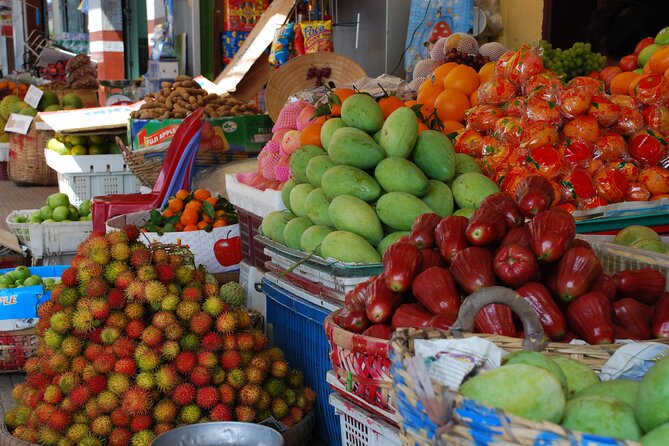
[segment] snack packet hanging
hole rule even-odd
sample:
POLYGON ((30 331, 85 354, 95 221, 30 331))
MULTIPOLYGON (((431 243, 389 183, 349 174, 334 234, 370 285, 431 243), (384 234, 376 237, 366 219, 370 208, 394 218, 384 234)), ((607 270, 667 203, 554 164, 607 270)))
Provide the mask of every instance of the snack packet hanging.
POLYGON ((293 48, 296 55, 301 55, 305 54, 304 37, 300 26, 294 26, 294 33, 293 48))
POLYGON ((269 58, 270 65, 274 67, 279 67, 289 60, 294 31, 294 23, 289 23, 282 26, 276 31, 271 47, 269 58))
POLYGON ((328 52, 334 52, 332 37, 332 23, 331 19, 326 21, 311 21, 301 22, 300 26, 304 39, 304 45, 305 53, 328 52))

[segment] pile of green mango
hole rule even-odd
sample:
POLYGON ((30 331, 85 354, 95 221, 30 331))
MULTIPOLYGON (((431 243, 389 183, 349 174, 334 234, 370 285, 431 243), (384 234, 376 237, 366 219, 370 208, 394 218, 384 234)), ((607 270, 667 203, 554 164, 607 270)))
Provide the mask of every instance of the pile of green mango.
POLYGON ((78 208, 69 202, 69 197, 63 193, 53 193, 47 198, 45 206, 29 215, 19 215, 13 218, 11 222, 18 223, 49 223, 60 222, 83 221, 90 221, 92 218, 90 200, 85 200, 80 204, 78 208))
POLYGON ((37 274, 32 274, 29 268, 24 266, 20 266, 12 270, 0 275, 0 289, 17 288, 21 288, 31 286, 42 285, 47 290, 52 290, 55 285, 60 282, 60 278, 43 278, 37 274))
MULTIPOLYGON (((65 135, 58 133, 47 142, 47 149, 51 150, 61 155, 72 155, 76 156, 83 155, 121 154, 121 150, 115 140, 116 135, 65 135)), ((127 145, 127 135, 120 133, 121 140, 127 145)))
POLYGON ((460 393, 466 397, 530 420, 558 423, 570 430, 626 440, 640 441, 643 446, 666 446, 669 442, 669 358, 660 359, 648 372, 640 382, 627 379, 603 381, 586 365, 578 361, 558 356, 547 356, 540 353, 521 351, 506 356, 501 367, 478 375, 465 382, 460 388, 460 393))
POLYGON ((291 248, 350 263, 379 263, 386 248, 410 231, 414 218, 425 213, 436 213, 443 217, 455 214, 469 217, 487 195, 500 191, 495 183, 482 174, 476 160, 464 154, 456 154, 449 138, 438 131, 428 130, 418 134, 418 121, 414 111, 406 107, 396 109, 384 122, 382 109, 370 95, 354 94, 342 103, 341 118, 331 118, 323 124, 320 135, 323 148, 313 145, 302 146, 291 154, 290 165, 292 177, 282 188, 282 197, 287 210, 269 213, 262 222, 262 233, 274 241, 291 248))
POLYGON ((643 250, 665 254, 669 253, 669 246, 661 240, 661 238, 659 234, 651 228, 640 225, 632 225, 623 229, 617 233, 613 243, 625 246, 629 246, 643 250))

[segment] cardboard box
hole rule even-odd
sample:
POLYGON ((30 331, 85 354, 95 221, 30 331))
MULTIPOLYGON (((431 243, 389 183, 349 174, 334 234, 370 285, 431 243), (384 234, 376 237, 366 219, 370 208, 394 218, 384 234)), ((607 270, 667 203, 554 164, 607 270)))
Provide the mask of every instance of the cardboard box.
MULTIPOLYGON (((22 319, 36 318, 38 305, 49 300, 51 296, 51 292, 44 289, 42 285, 19 288, 0 289, 0 320, 7 321, 22 319)), ((42 267, 30 267, 31 273, 39 275, 43 278, 60 278, 67 266, 44 266, 42 267)), ((13 269, 1 269, 0 275, 12 270, 13 269)))
POLYGON ((251 31, 267 7, 267 0, 224 0, 224 27, 226 31, 251 31))
MULTIPOLYGON (((267 141, 271 140, 273 123, 268 115, 255 115, 251 116, 241 116, 209 119, 205 120, 214 127, 215 132, 221 132, 224 136, 228 143, 230 152, 239 152, 258 153, 267 141)), ((156 120, 142 120, 130 119, 128 139, 134 151, 139 151, 149 149, 158 149, 168 147, 179 124, 184 120, 178 119, 156 120)))
MULTIPOLYGON (((154 232, 142 233, 139 240, 148 245, 153 242, 158 242, 168 244, 174 244, 187 245, 193 254, 196 266, 204 265, 209 273, 215 274, 239 270, 239 264, 241 260, 241 240, 239 240, 239 225, 236 224, 215 228, 210 232, 203 231, 173 232, 160 235, 154 232), (222 265, 217 258, 223 248, 220 243, 229 238, 233 243, 239 241, 239 261, 231 265, 222 265)), ((110 218, 107 222, 107 232, 122 229, 124 225, 129 224, 140 226, 144 225, 149 219, 150 211, 143 211, 110 218)))

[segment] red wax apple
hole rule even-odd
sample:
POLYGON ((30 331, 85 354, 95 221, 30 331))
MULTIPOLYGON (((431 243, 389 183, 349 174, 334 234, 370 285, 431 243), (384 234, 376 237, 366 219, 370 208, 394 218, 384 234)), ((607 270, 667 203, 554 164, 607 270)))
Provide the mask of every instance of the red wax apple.
POLYGON ((494 258, 493 263, 493 268, 496 275, 504 284, 512 288, 517 288, 529 282, 538 280, 539 272, 538 263, 533 252, 529 249, 519 245, 507 245, 500 248, 494 258))
POLYGON ((239 236, 229 237, 231 231, 229 231, 225 239, 221 239, 215 242, 213 249, 214 250, 214 254, 218 262, 223 266, 232 266, 240 263, 242 259, 241 239, 239 236))

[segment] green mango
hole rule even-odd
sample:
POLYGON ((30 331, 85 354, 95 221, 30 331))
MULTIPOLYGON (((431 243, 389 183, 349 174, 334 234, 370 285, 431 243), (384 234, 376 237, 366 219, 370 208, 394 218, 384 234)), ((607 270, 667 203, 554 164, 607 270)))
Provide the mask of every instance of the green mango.
POLYGON ((614 243, 626 246, 631 246, 636 242, 642 240, 650 240, 661 241, 660 237, 658 233, 652 229, 648 227, 640 225, 630 225, 619 231, 615 236, 614 243))
POLYGON ((360 263, 364 264, 377 263, 381 263, 381 258, 377 251, 369 242, 359 235, 346 231, 333 231, 322 240, 321 247, 322 258, 333 258, 340 261, 350 263, 360 263))
POLYGON ((381 223, 374 210, 369 204, 353 196, 345 195, 341 195, 332 200, 328 209, 331 222, 336 229, 340 231, 346 231, 354 233, 362 237, 375 246, 383 239, 383 229, 381 223))
POLYGON ((299 217, 307 217, 306 204, 306 199, 309 193, 314 189, 311 185, 307 183, 299 184, 293 187, 290 193, 290 207, 293 212, 299 217))
POLYGON ((314 252, 319 256, 322 256, 320 247, 324 238, 329 234, 335 230, 330 227, 321 225, 312 225, 304 231, 300 240, 300 244, 302 251, 309 253, 314 252))
POLYGON ((298 217, 289 221, 284 228, 283 236, 285 245, 292 249, 299 250, 301 249, 300 241, 303 234, 309 227, 313 226, 312 222, 308 218, 302 217, 298 217))
POLYGON ((566 406, 562 426, 571 430, 620 439, 637 441, 641 438, 642 432, 635 418, 634 411, 628 404, 615 398, 601 395, 592 395, 571 399, 566 406))
POLYGON ((335 163, 331 160, 329 156, 325 155, 319 155, 312 158, 309 161, 306 168, 306 174, 308 181, 314 188, 321 187, 321 179, 324 173, 329 169, 335 166, 335 163))
POLYGON ((420 197, 426 195, 428 191, 428 179, 416 165, 404 158, 390 157, 379 162, 374 171, 374 177, 385 192, 405 192, 420 197))
POLYGON ((374 202, 381 194, 381 188, 374 178, 362 170, 352 166, 342 165, 338 165, 330 169, 324 173, 321 179, 321 185, 325 194, 328 199, 332 199, 340 195, 351 195, 367 202, 374 202))
POLYGON ((372 96, 365 94, 355 94, 348 97, 343 103, 341 107, 341 117, 345 124, 350 127, 354 127, 368 133, 373 133, 381 129, 384 121, 383 111, 372 96))
POLYGON ((667 439, 669 439, 669 423, 666 423, 648 432, 641 438, 641 442, 642 446, 666 446, 667 442, 667 439))
POLYGON ((329 215, 329 209, 330 203, 324 193, 322 188, 315 188, 306 196, 305 207, 306 215, 314 225, 333 226, 332 222, 329 215))
POLYGON ((412 152, 418 136, 417 132, 418 124, 417 116, 412 109, 405 107, 400 107, 390 114, 382 126, 379 138, 379 143, 389 157, 407 158, 412 152))
POLYGON ((395 231, 385 236, 377 246, 377 251, 382 258, 386 250, 399 239, 410 234, 410 231, 395 231))
POLYGON ((412 154, 412 159, 425 174, 429 178, 444 181, 449 180, 454 177, 456 171, 455 154, 452 143, 448 137, 437 131, 431 130, 426 130, 419 135, 412 154))
POLYGON ((463 209, 458 209, 452 213, 455 216, 462 216, 467 218, 471 218, 472 214, 478 209, 475 208, 461 208, 463 209))
POLYGON ((602 395, 618 399, 628 404, 632 407, 635 405, 640 383, 636 381, 628 379, 615 379, 617 380, 604 381, 598 382, 581 390, 574 395, 573 398, 577 398, 594 395, 602 395))
POLYGON ((652 366, 640 382, 635 405, 635 413, 641 427, 646 432, 647 432, 665 423, 669 422, 669 357, 665 357, 652 366))
POLYGON ((455 202, 459 208, 479 208, 481 203, 487 196, 500 191, 499 187, 491 180, 483 174, 472 172, 465 173, 457 177, 453 183, 452 190, 455 202))
POLYGON ((320 155, 324 155, 325 151, 321 148, 313 145, 306 145, 300 147, 291 154, 289 163, 291 172, 295 180, 299 183, 308 183, 308 178, 306 172, 307 166, 311 158, 320 155))
POLYGON ((560 356, 550 357, 562 370, 567 380, 567 386, 568 398, 575 395, 578 392, 600 382, 599 378, 593 370, 585 364, 579 361, 560 356))
POLYGON ((364 170, 373 168, 386 156, 383 150, 365 131, 350 127, 344 127, 335 131, 329 144, 329 154, 331 158, 336 164, 353 166, 364 170))
POLYGON ((282 202, 287 209, 292 211, 290 204, 290 193, 294 187, 298 184, 294 178, 290 178, 287 182, 285 182, 281 191, 282 202))
POLYGON ((343 127, 347 126, 341 118, 333 118, 326 121, 321 128, 320 138, 324 149, 328 152, 329 143, 335 131, 343 127))
POLYGON ((416 217, 422 214, 435 212, 428 205, 414 195, 403 192, 390 192, 381 196, 378 200, 376 206, 376 211, 379 218, 384 224, 395 230, 400 230, 409 231, 416 217))
POLYGON ((481 169, 477 161, 472 157, 466 154, 462 153, 455 153, 455 176, 459 175, 472 172, 481 173, 481 169))
POLYGON ((503 362, 505 364, 525 364, 532 365, 543 368, 553 374, 560 383, 566 398, 568 394, 568 386, 566 376, 558 364, 547 356, 537 352, 529 351, 516 351, 504 357, 503 362))
POLYGON ((454 201, 452 191, 444 182, 436 180, 429 180, 428 185, 428 193, 420 199, 431 208, 439 215, 442 217, 446 217, 452 215, 454 208, 454 201))
POLYGON ((261 229, 263 234, 273 241, 282 244, 286 244, 283 237, 284 229, 288 222, 296 217, 293 213, 286 211, 272 211, 264 218, 261 224, 261 229))

